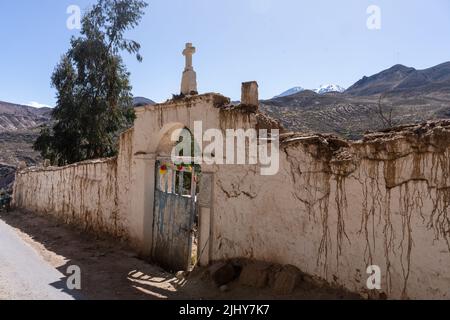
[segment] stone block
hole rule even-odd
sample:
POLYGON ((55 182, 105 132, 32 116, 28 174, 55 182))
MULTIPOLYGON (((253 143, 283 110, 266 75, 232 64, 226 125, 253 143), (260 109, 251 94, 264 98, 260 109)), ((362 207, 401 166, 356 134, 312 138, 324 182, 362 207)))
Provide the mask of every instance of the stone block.
POLYGON ((235 267, 230 263, 223 262, 219 262, 212 265, 209 269, 210 274, 212 279, 217 286, 220 287, 229 283, 236 279, 238 277, 238 273, 235 267))
POLYGON ((244 286, 259 288, 263 288, 267 286, 269 280, 270 266, 269 264, 261 263, 249 263, 243 267, 239 280, 239 283, 244 286))
POLYGON ((286 265, 275 275, 273 291, 277 294, 284 295, 288 295, 293 293, 298 283, 301 278, 301 271, 294 266, 290 265, 286 265))

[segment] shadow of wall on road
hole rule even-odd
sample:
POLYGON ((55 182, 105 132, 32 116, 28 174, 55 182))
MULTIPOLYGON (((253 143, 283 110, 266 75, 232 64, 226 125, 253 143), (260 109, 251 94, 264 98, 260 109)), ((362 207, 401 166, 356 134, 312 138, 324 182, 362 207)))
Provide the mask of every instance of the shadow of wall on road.
POLYGON ((71 276, 67 273, 69 266, 79 266, 81 271, 81 291, 67 289, 67 276, 59 281, 50 285, 71 295, 76 299, 113 299, 128 300, 177 298, 177 293, 170 282, 175 280, 174 276, 151 264, 140 259, 127 245, 105 235, 95 235, 84 230, 66 225, 50 216, 43 217, 26 211, 13 211, 0 213, 0 218, 12 227, 17 229, 23 238, 48 262, 64 275, 71 276), (136 271, 149 276, 144 282, 136 276, 136 271))

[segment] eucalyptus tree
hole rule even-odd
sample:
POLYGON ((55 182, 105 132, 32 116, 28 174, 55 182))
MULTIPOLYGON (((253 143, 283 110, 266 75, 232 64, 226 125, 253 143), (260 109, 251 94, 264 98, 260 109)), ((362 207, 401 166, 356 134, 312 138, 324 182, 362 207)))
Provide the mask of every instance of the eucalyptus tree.
POLYGON ((125 38, 125 33, 139 25, 148 4, 141 0, 99 0, 82 18, 80 35, 71 39, 69 50, 62 57, 52 75, 51 82, 57 93, 57 103, 52 112, 53 125, 44 127, 34 145, 35 149, 41 152, 42 156, 57 165, 64 165, 89 159, 114 156, 117 152, 117 139, 120 131, 130 125, 134 119, 129 73, 124 64, 121 53, 134 54, 141 63, 140 44, 136 41, 125 38))

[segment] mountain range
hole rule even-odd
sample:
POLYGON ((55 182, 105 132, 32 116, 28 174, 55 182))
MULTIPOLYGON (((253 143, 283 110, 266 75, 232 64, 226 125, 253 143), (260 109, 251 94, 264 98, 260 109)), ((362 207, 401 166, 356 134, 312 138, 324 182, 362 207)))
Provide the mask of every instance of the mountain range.
POLYGON ((278 97, 261 102, 261 110, 274 118, 278 119, 287 130, 309 132, 331 133, 350 139, 360 139, 365 132, 383 129, 389 126, 421 122, 430 120, 450 117, 450 61, 424 70, 419 70, 401 65, 396 65, 369 77, 365 76, 343 92, 330 92, 322 94, 309 90, 304 90, 290 95, 278 97))
POLYGON ((370 77, 364 77, 344 92, 355 96, 364 96, 390 93, 388 94, 408 95, 412 94, 416 95, 423 95, 442 91, 449 92, 450 76, 450 62, 446 62, 430 68, 422 70, 417 70, 413 68, 400 65, 396 65, 390 68, 370 77))

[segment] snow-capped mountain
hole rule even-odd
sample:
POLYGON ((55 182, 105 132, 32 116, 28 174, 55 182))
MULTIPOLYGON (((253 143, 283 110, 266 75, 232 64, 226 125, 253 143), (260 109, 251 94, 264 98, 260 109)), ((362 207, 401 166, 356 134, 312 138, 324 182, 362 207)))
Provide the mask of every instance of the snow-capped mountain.
POLYGON ((346 89, 338 85, 331 84, 327 84, 319 87, 318 89, 314 90, 315 92, 319 94, 323 94, 331 92, 344 92, 346 89))
POLYGON ((294 87, 284 92, 279 95, 278 95, 273 98, 278 98, 292 95, 300 92, 305 91, 305 89, 301 87, 294 87))
MULTIPOLYGON (((332 84, 327 84, 321 86, 317 89, 310 90, 319 94, 323 94, 331 92, 344 92, 346 89, 338 85, 332 84)), ((296 94, 303 91, 308 90, 301 87, 294 87, 274 97, 275 98, 279 98, 288 96, 296 94)))

